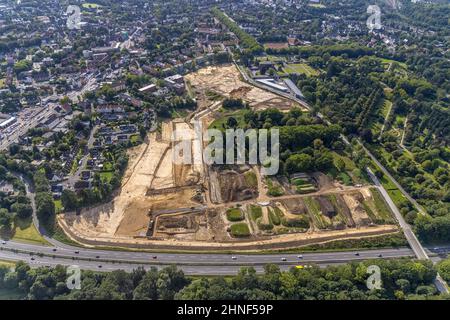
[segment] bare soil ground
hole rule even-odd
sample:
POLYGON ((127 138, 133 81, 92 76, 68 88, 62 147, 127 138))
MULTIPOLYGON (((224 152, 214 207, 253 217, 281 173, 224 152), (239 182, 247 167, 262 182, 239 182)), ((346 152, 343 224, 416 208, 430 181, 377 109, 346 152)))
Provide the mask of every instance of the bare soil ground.
POLYGON ((209 67, 199 70, 186 76, 186 80, 189 81, 193 88, 196 90, 197 94, 204 97, 206 92, 210 91, 215 92, 224 97, 240 98, 248 102, 253 107, 258 110, 261 110, 273 107, 283 110, 288 110, 294 106, 301 107, 298 104, 269 92, 249 85, 240 79, 240 74, 234 65, 224 65, 226 66, 209 67))
MULTIPOLYGON (((76 239, 135 244, 176 245, 187 249, 205 246, 224 247, 246 242, 252 245, 265 245, 270 246, 291 241, 310 243, 350 237, 391 233, 398 228, 393 225, 369 226, 371 220, 365 211, 363 201, 372 198, 370 191, 364 189, 360 191, 344 187, 322 173, 314 173, 313 177, 317 182, 319 191, 310 196, 315 198, 336 193, 334 205, 340 208, 335 216, 327 217, 321 213, 325 204, 321 204, 313 215, 306 205, 305 197, 288 192, 280 199, 267 196, 267 189, 257 168, 234 167, 229 170, 218 170, 204 165, 198 158, 202 151, 202 142, 195 137, 192 125, 180 119, 162 123, 162 132, 149 135, 149 143, 130 150, 130 160, 121 188, 110 203, 83 210, 80 215, 69 213, 58 217, 65 231, 76 239), (226 219, 225 211, 232 203, 244 205, 259 203, 263 208, 263 223, 270 224, 267 205, 278 207, 286 219, 296 219, 302 215, 311 217, 310 230, 306 233, 290 229, 288 235, 268 235, 258 231, 257 223, 252 222, 247 211, 246 222, 250 225, 253 235, 246 239, 234 239, 230 237, 228 230, 230 224, 226 219), (190 146, 190 156, 197 157, 195 164, 174 163, 174 158, 186 155, 178 147, 186 141, 190 146), (202 201, 196 197, 205 185, 209 187, 207 205, 203 212, 196 212, 202 201), (154 220, 153 239, 144 238, 151 219, 154 220), (344 230, 332 230, 336 225, 343 226, 344 230), (325 227, 318 228, 316 224, 322 221, 325 227), (209 177, 205 173, 205 168, 210 171, 209 177), (255 174, 245 176, 246 171, 255 174)), ((232 65, 219 67, 210 67, 186 76, 196 93, 200 96, 201 108, 216 110, 219 104, 213 102, 214 92, 221 96, 245 99, 255 108, 274 107, 285 110, 292 108, 292 103, 288 100, 249 85, 240 80, 239 71, 232 65)), ((205 130, 214 118, 203 110, 198 118, 203 122, 205 130)))
POLYGON ((256 198, 258 194, 257 188, 249 185, 245 178, 245 174, 232 170, 226 170, 218 173, 218 177, 220 189, 221 199, 225 202, 231 202, 247 200, 256 198))

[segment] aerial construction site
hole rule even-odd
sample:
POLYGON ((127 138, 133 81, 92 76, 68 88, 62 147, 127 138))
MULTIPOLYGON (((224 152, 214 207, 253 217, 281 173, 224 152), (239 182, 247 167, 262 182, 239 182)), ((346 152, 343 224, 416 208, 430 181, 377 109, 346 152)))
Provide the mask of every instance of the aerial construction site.
POLYGON ((160 130, 150 133, 145 143, 131 150, 129 164, 120 188, 109 203, 85 209, 78 213, 70 212, 58 217, 59 224, 71 239, 87 245, 133 246, 185 250, 211 249, 224 250, 242 249, 250 250, 286 248, 344 239, 357 238, 396 233, 398 228, 389 209, 376 187, 369 184, 345 185, 320 172, 302 173, 290 178, 262 176, 259 165, 229 165, 225 167, 206 164, 202 157, 203 151, 207 144, 196 131, 195 123, 201 123, 201 131, 206 130, 221 114, 222 100, 228 97, 243 99, 253 110, 263 110, 276 107, 285 113, 294 107, 303 108, 295 102, 252 86, 242 81, 239 72, 233 64, 202 69, 185 77, 186 85, 197 101, 198 109, 187 117, 161 123, 160 130), (174 159, 187 156, 194 161, 187 163, 179 162, 174 159), (280 193, 274 197, 270 191, 275 187, 280 193), (191 155, 182 154, 190 149, 191 155))

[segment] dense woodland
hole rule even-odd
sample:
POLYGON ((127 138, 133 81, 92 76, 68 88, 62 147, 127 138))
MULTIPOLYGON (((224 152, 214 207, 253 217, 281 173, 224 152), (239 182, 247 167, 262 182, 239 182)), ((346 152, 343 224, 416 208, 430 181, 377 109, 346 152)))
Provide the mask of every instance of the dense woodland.
MULTIPOLYGON (((191 300, 222 300, 227 299, 236 300, 298 299, 319 300, 413 299, 446 299, 450 297, 437 295, 433 282, 437 272, 431 263, 406 260, 376 260, 324 268, 313 267, 301 269, 293 268, 288 271, 280 271, 279 267, 274 265, 265 265, 264 274, 258 275, 253 268, 242 268, 237 275, 233 276, 208 278, 188 277, 180 270, 173 266, 158 270, 154 267, 148 271, 137 269, 130 273, 118 270, 110 273, 99 273, 83 270, 81 280, 81 289, 70 291, 66 285, 66 268, 59 266, 53 269, 43 268, 33 269, 21 262, 17 264, 14 271, 0 265, 0 290, 6 289, 24 299, 117 300, 131 299, 138 300, 176 299, 191 300), (382 286, 379 290, 367 288, 367 280, 370 275, 366 269, 373 264, 380 266, 382 286)), ((441 272, 447 275, 450 270, 448 263, 439 265, 441 272)))

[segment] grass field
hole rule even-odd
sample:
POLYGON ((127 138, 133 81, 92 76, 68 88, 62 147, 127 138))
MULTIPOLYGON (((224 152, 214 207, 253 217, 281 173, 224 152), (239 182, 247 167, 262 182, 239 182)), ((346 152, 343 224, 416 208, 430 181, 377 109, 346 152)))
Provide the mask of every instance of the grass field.
POLYGON ((15 219, 14 224, 14 234, 12 240, 23 242, 27 242, 47 245, 49 244, 39 233, 33 224, 31 218, 27 219, 28 220, 15 219))
POLYGON ((62 212, 63 210, 63 206, 61 200, 54 200, 55 210, 55 211, 57 214, 62 212))
POLYGON ((268 209, 269 217, 270 221, 272 224, 277 226, 281 224, 281 218, 283 217, 283 213, 277 208, 275 208, 279 210, 272 209, 270 208, 268 209))
POLYGON ((244 216, 242 212, 239 208, 230 208, 232 209, 228 209, 226 213, 227 217, 228 220, 232 222, 238 221, 242 221, 244 218, 244 216))
POLYGON ((369 191, 371 191, 376 208, 379 215, 385 222, 393 222, 393 220, 392 213, 387 204, 383 198, 379 190, 375 188, 373 188, 369 191))
POLYGON ((327 7, 323 4, 319 3, 310 3, 308 4, 310 7, 319 8, 325 8, 327 7))
POLYGON ((306 64, 302 63, 298 64, 289 64, 284 68, 284 72, 289 74, 293 73, 304 74, 308 76, 315 76, 319 75, 319 72, 306 64))
POLYGON ((241 128, 243 127, 245 123, 244 118, 244 111, 246 110, 237 110, 239 111, 231 110, 233 111, 227 110, 222 108, 220 111, 222 113, 218 119, 213 122, 210 126, 210 128, 214 128, 219 130, 223 130, 225 125, 230 117, 231 117, 235 118, 238 124, 237 127, 241 128))
POLYGON ((248 225, 245 223, 236 223, 238 224, 233 224, 231 227, 231 235, 234 237, 247 237, 250 235, 250 231, 248 225))
POLYGON ((104 172, 100 172, 100 176, 103 181, 109 182, 112 178, 114 174, 114 172, 112 171, 102 171, 104 172))
POLYGON ((253 188, 257 188, 258 187, 258 183, 257 178, 255 172, 251 171, 247 171, 246 173, 245 171, 244 177, 245 181, 249 187, 253 188))
POLYGON ((83 8, 87 8, 94 9, 101 7, 101 5, 94 3, 83 3, 82 6, 83 8))
POLYGON ((250 211, 252 220, 255 221, 260 218, 262 217, 262 208, 259 206, 254 205, 250 205, 250 211))

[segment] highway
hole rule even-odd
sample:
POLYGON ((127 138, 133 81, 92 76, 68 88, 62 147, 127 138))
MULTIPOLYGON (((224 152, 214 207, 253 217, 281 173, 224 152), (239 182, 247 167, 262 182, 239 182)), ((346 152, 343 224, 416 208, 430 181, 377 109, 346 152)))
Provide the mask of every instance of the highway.
POLYGON ((158 253, 130 251, 116 251, 89 249, 65 245, 60 247, 29 244, 10 241, 0 243, 0 260, 24 261, 33 266, 78 265, 83 269, 96 270, 112 270, 116 269, 131 270, 141 266, 148 268, 152 266, 161 267, 175 264, 188 274, 195 275, 235 274, 243 266, 252 266, 261 271, 264 265, 271 263, 280 265, 286 269, 292 266, 316 264, 321 265, 340 264, 352 261, 357 261, 371 259, 410 257, 414 255, 413 251, 408 248, 369 250, 357 252, 327 252, 296 254, 235 254, 189 253, 158 253))

